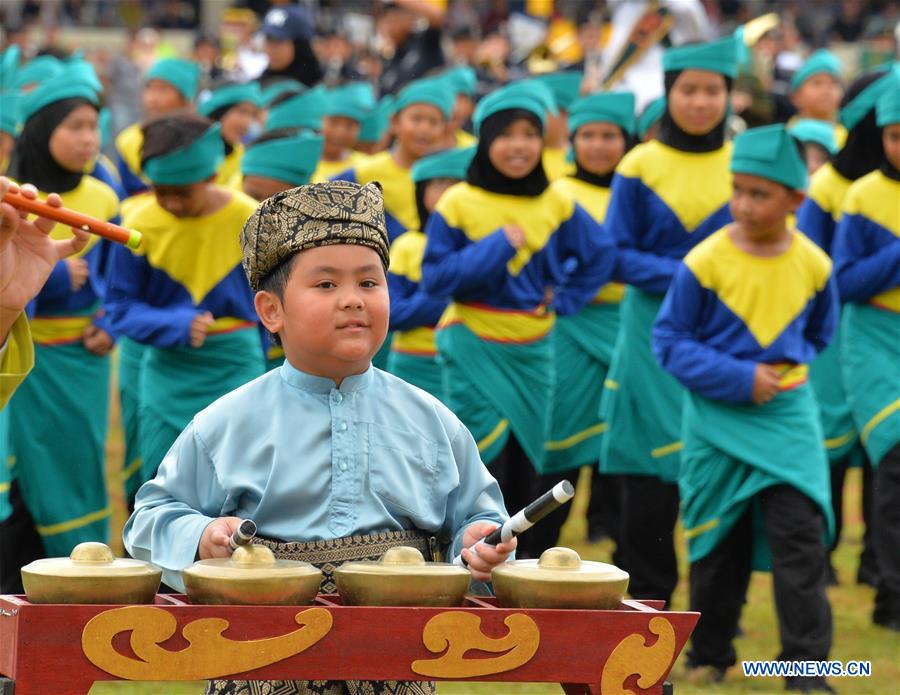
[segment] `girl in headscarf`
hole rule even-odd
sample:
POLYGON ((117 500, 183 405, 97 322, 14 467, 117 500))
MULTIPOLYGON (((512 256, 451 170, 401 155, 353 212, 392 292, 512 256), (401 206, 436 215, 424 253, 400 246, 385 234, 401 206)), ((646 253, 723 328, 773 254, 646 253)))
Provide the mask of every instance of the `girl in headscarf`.
POLYGON ((667 107, 658 128, 657 139, 638 145, 623 158, 615 174, 604 226, 614 235, 619 253, 615 279, 629 285, 621 306, 620 328, 601 403, 601 415, 607 426, 602 443, 600 471, 622 474, 621 563, 631 576, 629 591, 636 598, 670 599, 679 578, 672 534, 678 514, 678 479, 682 386, 659 366, 651 351, 651 328, 679 261, 697 243, 730 221, 731 174, 729 170, 730 146, 724 142, 729 89, 736 72, 736 43, 730 37, 713 42, 681 46, 667 50, 663 60, 667 107))
POLYGON ((245 83, 232 82, 223 84, 214 89, 208 98, 197 107, 200 114, 220 124, 222 136, 225 146, 225 158, 217 173, 216 184, 240 189, 241 158, 244 152, 244 143, 258 119, 262 100, 262 96, 258 83, 253 82, 245 83))
MULTIPOLYGON (((571 314, 582 308, 609 278, 613 264, 612 246, 603 240, 596 223, 572 198, 549 186, 541 161, 545 103, 523 90, 507 88, 494 93, 480 103, 473 118, 481 136, 465 181, 446 191, 426 224, 427 239, 421 277, 425 292, 452 300, 437 326, 436 343, 444 368, 447 403, 475 435, 482 456, 499 482, 509 509, 524 507, 536 494, 537 476, 545 471, 545 443, 550 428, 553 376, 553 353, 550 335, 557 314, 571 314)), ((527 541, 527 533, 519 547, 520 556, 535 556, 545 549, 527 541)))
MULTIPOLYGON (((45 556, 67 556, 80 541, 108 541, 110 509, 106 495, 104 453, 107 424, 110 362, 108 354, 113 346, 113 332, 104 313, 105 269, 110 243, 93 236, 83 251, 59 263, 29 309, 36 358, 35 367, 10 404, 11 446, 16 461, 11 499, 14 513, 3 525, 0 555, 3 559, 2 589, 5 594, 22 592, 18 569, 32 559, 45 556)), ((64 206, 106 221, 118 218, 118 198, 112 188, 83 172, 96 156, 100 146, 97 87, 76 65, 45 81, 21 101, 24 126, 10 161, 10 176, 21 182, 34 184, 43 200, 50 192, 60 194, 64 206)), ((58 239, 71 237, 71 229, 59 223, 50 234, 58 239)))

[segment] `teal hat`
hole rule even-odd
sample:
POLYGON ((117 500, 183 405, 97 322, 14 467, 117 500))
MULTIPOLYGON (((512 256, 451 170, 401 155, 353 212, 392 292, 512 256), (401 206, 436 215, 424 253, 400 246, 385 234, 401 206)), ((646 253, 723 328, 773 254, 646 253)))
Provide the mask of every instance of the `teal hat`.
POLYGON ((568 121, 570 132, 574 133, 581 125, 597 122, 608 122, 617 125, 630 135, 634 134, 636 129, 635 106, 635 96, 630 92, 614 92, 610 93, 598 93, 592 94, 573 102, 569 111, 568 121))
POLYGON ((317 131, 321 129, 321 120, 325 106, 325 99, 324 88, 316 87, 303 93, 287 99, 270 109, 265 124, 265 129, 269 131, 281 128, 305 128, 317 131))
POLYGON ((532 80, 546 86, 553 95, 556 106, 560 109, 568 111, 573 103, 579 98, 581 85, 584 76, 582 71, 562 71, 554 73, 535 76, 532 80))
POLYGON ((0 53, 0 91, 5 91, 12 88, 16 73, 20 62, 21 52, 18 45, 12 44, 7 49, 0 53))
POLYGON ((166 82, 176 88, 186 100, 193 101, 198 91, 200 76, 200 68, 198 64, 192 61, 176 58, 163 58, 154 63, 146 74, 145 81, 156 79, 166 82))
POLYGON ((19 90, 31 84, 40 83, 56 75, 64 69, 64 62, 55 57, 50 55, 43 55, 34 58, 21 67, 16 71, 11 84, 12 87, 19 90))
POLYGON ((446 81, 451 87, 456 95, 462 94, 471 97, 475 95, 477 84, 477 75, 474 69, 467 65, 461 65, 449 69, 444 73, 440 77, 446 81))
POLYGON ((224 142, 221 137, 220 126, 217 122, 209 128, 204 134, 187 146, 160 156, 150 158, 143 164, 143 172, 152 183, 158 185, 172 185, 176 186, 193 184, 207 179, 215 174, 224 160, 224 142))
POLYGON ((0 95, 0 132, 4 132, 14 137, 18 136, 21 127, 20 110, 22 96, 16 93, 10 92, 2 92, 0 95))
POLYGON ((411 177, 413 182, 417 183, 439 178, 465 179, 467 170, 476 150, 476 145, 466 148, 459 148, 449 149, 426 156, 418 160, 411 168, 411 177))
POLYGON ((241 103, 250 103, 259 108, 262 98, 261 91, 257 82, 227 84, 213 90, 209 97, 198 106, 198 112, 202 115, 208 117, 215 112, 224 107, 231 107, 241 103))
POLYGON ((880 97, 895 83, 896 76, 900 71, 900 63, 894 63, 886 73, 866 87, 854 98, 841 109, 839 115, 840 122, 848 130, 852 130, 875 106, 880 97))
POLYGON ((277 81, 261 90, 261 105, 264 107, 269 107, 273 101, 286 92, 295 92, 298 94, 305 92, 306 88, 303 84, 295 80, 289 79, 277 81))
POLYGON ((794 91, 800 87, 805 81, 814 75, 822 73, 829 74, 837 80, 842 82, 841 66, 841 62, 834 54, 827 50, 823 49, 819 49, 810 56, 793 75, 790 82, 790 90, 794 91))
POLYGON ((68 66, 54 76, 42 81, 38 87, 23 96, 19 117, 23 124, 36 113, 49 104, 66 99, 81 98, 96 106, 99 102, 96 75, 91 68, 90 74, 85 68, 83 61, 68 66))
POLYGON ((804 190, 807 182, 807 169, 795 140, 782 123, 748 130, 738 135, 734 140, 731 164, 731 171, 735 173, 750 174, 774 181, 794 190, 804 190))
POLYGON ((667 103, 665 96, 661 96, 647 104, 642 111, 637 123, 637 134, 639 138, 643 139, 654 124, 661 119, 665 112, 667 103))
POLYGON ((244 176, 252 175, 275 179, 297 187, 307 183, 318 164, 323 148, 323 137, 307 132, 301 132, 288 137, 269 140, 252 145, 245 151, 241 161, 241 171, 244 176))
POLYGON ((838 149, 834 134, 834 124, 829 122, 812 119, 799 119, 788 127, 789 133, 802 143, 811 142, 820 146, 832 155, 836 153, 838 149))
POLYGON ((508 90, 512 93, 525 93, 532 97, 537 99, 542 103, 544 110, 554 116, 559 115, 559 108, 552 90, 544 83, 533 78, 531 78, 507 84, 503 89, 508 90))
POLYGON ((417 80, 410 83, 399 92, 393 104, 393 116, 412 104, 423 103, 435 106, 440 110, 445 119, 449 119, 452 113, 455 99, 455 95, 440 78, 417 80))
POLYGON ((695 69, 718 73, 733 79, 737 73, 738 47, 737 39, 732 35, 706 43, 684 45, 673 47, 666 50, 663 56, 663 72, 681 71, 687 69, 695 69))
POLYGON ((375 107, 377 102, 371 85, 364 82, 353 82, 328 90, 325 95, 325 103, 324 116, 343 116, 361 122, 375 107))
POLYGON ((89 85, 99 94, 103 92, 103 86, 92 64, 81 58, 74 58, 63 64, 63 72, 71 79, 81 81, 89 85))
POLYGON ((473 123, 476 135, 480 129, 481 124, 490 116, 501 111, 513 109, 521 109, 532 113, 538 117, 542 125, 546 124, 547 103, 536 91, 521 87, 523 81, 502 88, 493 92, 482 99, 478 104, 473 115, 473 123))
POLYGON ((394 98, 389 95, 381 98, 376 106, 361 122, 360 132, 358 138, 358 142, 371 143, 379 142, 383 136, 389 125, 390 116, 393 111, 393 106, 394 98))
POLYGON ((881 127, 893 124, 900 123, 900 72, 894 70, 891 74, 891 79, 888 86, 876 103, 876 124, 881 127))
POLYGON ((100 133, 101 141, 101 150, 111 141, 111 127, 112 115, 110 109, 105 107, 100 109, 98 116, 98 129, 100 133))

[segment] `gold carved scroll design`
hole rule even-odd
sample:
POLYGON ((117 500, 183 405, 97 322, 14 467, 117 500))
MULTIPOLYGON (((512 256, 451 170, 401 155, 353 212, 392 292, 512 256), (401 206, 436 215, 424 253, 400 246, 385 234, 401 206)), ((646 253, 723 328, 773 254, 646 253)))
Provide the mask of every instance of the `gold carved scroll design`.
POLYGON ((634 690, 625 687, 625 681, 634 674, 638 674, 637 685, 643 689, 648 689, 657 683, 664 675, 674 661, 676 644, 674 628, 666 618, 654 617, 649 622, 649 631, 658 637, 653 646, 646 646, 647 640, 642 635, 632 634, 623 639, 613 650, 605 664, 601 678, 601 692, 605 695, 636 695, 634 690))

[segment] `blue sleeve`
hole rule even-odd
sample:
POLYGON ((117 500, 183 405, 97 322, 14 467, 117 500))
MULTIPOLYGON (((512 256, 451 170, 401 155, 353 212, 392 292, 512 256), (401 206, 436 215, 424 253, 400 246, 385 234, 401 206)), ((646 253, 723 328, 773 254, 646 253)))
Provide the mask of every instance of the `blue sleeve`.
POLYGON ((470 292, 491 283, 506 273, 506 263, 516 255, 516 250, 508 241, 502 228, 495 231, 477 242, 473 242, 459 229, 450 226, 439 212, 433 212, 429 217, 426 227, 427 242, 422 265, 422 287, 430 295, 450 297, 460 293, 470 292))
POLYGON ((394 240, 407 231, 406 227, 401 223, 391 214, 385 209, 385 219, 389 242, 389 244, 392 244, 394 240))
POLYGON ((106 310, 115 335, 124 335, 138 342, 159 347, 187 346, 190 341, 190 325, 199 310, 191 307, 173 307, 165 308, 155 307, 146 302, 146 284, 151 268, 145 258, 134 254, 125 247, 116 245, 110 253, 107 287, 106 310))
POLYGON ((331 181, 346 181, 356 183, 358 183, 355 173, 355 169, 351 168, 345 171, 338 174, 330 178, 331 181))
POLYGON ((182 589, 181 570, 194 563, 200 539, 207 525, 220 515, 227 495, 217 480, 213 463, 205 445, 191 422, 180 435, 164 458, 155 477, 140 488, 136 498, 134 511, 124 527, 123 536, 125 546, 131 556, 151 563, 163 569, 163 581, 174 588, 182 589))
POLYGON ((115 176, 98 160, 95 165, 93 170, 90 175, 111 187, 120 201, 127 197, 126 192, 120 181, 119 177, 115 176))
POLYGON ((830 213, 824 210, 811 198, 807 196, 796 214, 796 228, 814 242, 827 253, 831 254, 836 225, 833 217, 830 213))
POLYGON ((148 186, 138 175, 131 171, 124 159, 117 152, 117 167, 121 181, 121 186, 124 190, 127 197, 148 190, 148 186))
POLYGON ((648 222, 645 218, 647 207, 644 192, 646 186, 638 179, 617 175, 613 179, 610 201, 603 226, 611 233, 618 251, 618 260, 614 279, 656 294, 665 293, 681 261, 640 249, 642 233, 648 222))
POLYGON ((601 227, 583 208, 576 204, 572 216, 562 224, 554 234, 553 243, 564 262, 567 271, 554 288, 553 308, 560 316, 573 315, 590 302, 602 286, 608 282, 613 272, 615 261, 615 249, 604 233, 601 227))
POLYGON ((72 292, 71 287, 71 283, 68 268, 65 259, 56 262, 46 282, 40 291, 39 296, 42 300, 58 300, 63 298, 72 292))
POLYGON ((868 226, 873 224, 862 215, 852 214, 842 216, 835 235, 834 254, 835 274, 841 302, 865 302, 872 297, 900 285, 900 239, 894 238, 890 239, 887 245, 870 252, 873 244, 868 243, 868 226))
POLYGON ((756 362, 738 359, 705 345, 697 337, 708 301, 716 301, 709 296, 711 292, 700 285, 687 266, 681 264, 666 295, 653 328, 652 337, 653 350, 659 363, 687 388, 707 398, 727 402, 742 403, 751 401, 756 362))
POLYGON ((812 306, 804 332, 804 336, 808 342, 814 346, 817 352, 822 352, 831 342, 836 332, 839 320, 840 308, 837 285, 833 274, 828 280, 826 286, 816 294, 812 301, 812 306))
POLYGON ((403 331, 425 326, 433 326, 437 323, 447 306, 447 300, 429 295, 423 291, 419 285, 406 277, 388 272, 388 283, 390 298, 390 320, 389 331, 403 331))

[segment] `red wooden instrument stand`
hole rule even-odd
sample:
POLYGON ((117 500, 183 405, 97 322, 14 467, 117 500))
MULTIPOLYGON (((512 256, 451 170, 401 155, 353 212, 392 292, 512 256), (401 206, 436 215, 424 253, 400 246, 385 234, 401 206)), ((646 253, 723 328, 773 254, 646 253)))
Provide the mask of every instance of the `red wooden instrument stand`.
POLYGON ((320 596, 309 606, 192 606, 182 595, 157 595, 154 605, 36 605, 19 596, 0 596, 0 676, 14 682, 16 695, 84 695, 96 680, 186 681, 212 678, 314 680, 459 680, 514 682, 557 682, 567 695, 662 695, 663 683, 700 616, 695 612, 661 612, 662 601, 623 601, 617 610, 506 609, 497 607, 495 598, 468 597, 460 608, 343 607, 338 596, 320 596))

